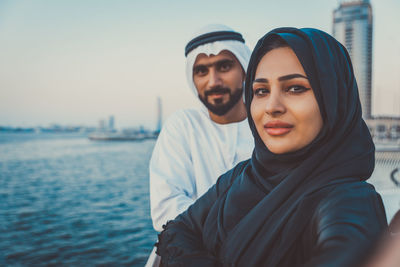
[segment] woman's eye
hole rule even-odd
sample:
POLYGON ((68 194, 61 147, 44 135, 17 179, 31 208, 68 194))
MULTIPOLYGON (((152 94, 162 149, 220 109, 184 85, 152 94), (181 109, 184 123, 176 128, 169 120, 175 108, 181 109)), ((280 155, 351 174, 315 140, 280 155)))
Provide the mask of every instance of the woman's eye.
POLYGON ((253 91, 255 96, 263 96, 269 93, 269 90, 265 88, 260 88, 256 89, 253 91))
POLYGON ((303 86, 296 85, 294 86, 288 87, 287 90, 288 92, 297 94, 302 93, 310 89, 311 88, 307 88, 303 86))

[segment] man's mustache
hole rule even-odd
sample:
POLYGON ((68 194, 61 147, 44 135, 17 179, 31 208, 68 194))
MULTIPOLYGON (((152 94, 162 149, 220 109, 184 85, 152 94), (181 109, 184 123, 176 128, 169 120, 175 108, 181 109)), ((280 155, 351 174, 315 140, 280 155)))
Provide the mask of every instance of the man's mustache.
POLYGON ((205 93, 204 93, 206 97, 213 94, 222 94, 229 93, 231 92, 230 88, 224 87, 218 87, 205 91, 205 93))

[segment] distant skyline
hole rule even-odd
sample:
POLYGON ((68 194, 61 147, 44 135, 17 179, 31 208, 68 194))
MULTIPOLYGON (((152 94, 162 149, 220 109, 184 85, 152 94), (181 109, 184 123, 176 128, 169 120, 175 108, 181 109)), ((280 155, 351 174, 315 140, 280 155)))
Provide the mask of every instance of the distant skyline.
MULTIPOLYGON (((187 84, 184 70, 185 64, 184 47, 194 31, 208 23, 223 23, 242 33, 251 50, 260 37, 273 28, 285 26, 318 28, 332 34, 332 11, 339 6, 339 0, 269 1, 255 0, 245 1, 163 1, 93 0, 85 1, 1 0, 0 8, 0 126, 47 126, 53 123, 64 125, 97 125, 99 120, 114 115, 116 128, 142 126, 155 129, 157 122, 157 96, 161 96, 164 121, 174 110, 200 105, 187 84)), ((373 37, 372 115, 400 115, 400 37, 397 33, 400 26, 400 0, 371 0, 374 18, 373 37)))

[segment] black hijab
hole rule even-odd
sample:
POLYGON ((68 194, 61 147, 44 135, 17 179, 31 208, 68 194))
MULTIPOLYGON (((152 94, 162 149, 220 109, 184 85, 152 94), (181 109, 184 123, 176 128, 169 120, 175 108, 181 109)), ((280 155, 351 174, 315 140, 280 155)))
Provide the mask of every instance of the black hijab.
POLYGON ((339 184, 365 180, 369 178, 374 168, 374 145, 367 126, 362 118, 361 108, 357 86, 350 58, 344 46, 328 34, 322 31, 314 29, 278 28, 268 33, 258 41, 250 59, 245 84, 245 96, 249 122, 255 141, 255 148, 249 164, 226 194, 226 198, 219 198, 209 213, 210 220, 206 221, 203 236, 207 249, 217 251, 223 262, 242 265, 257 266, 262 262, 263 266, 275 266, 280 262, 306 225, 318 200, 312 197, 315 192, 339 184), (323 118, 323 127, 316 139, 304 148, 292 153, 276 155, 269 151, 259 136, 251 116, 250 107, 253 96, 252 86, 257 66, 269 43, 273 38, 282 38, 295 53, 300 61, 311 84, 323 118))

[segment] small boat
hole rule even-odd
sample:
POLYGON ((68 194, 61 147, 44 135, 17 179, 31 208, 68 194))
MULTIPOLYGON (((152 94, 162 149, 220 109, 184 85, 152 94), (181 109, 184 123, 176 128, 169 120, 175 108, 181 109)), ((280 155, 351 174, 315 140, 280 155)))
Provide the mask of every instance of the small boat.
POLYGON ((156 139, 158 135, 153 133, 134 133, 114 132, 96 132, 90 135, 87 137, 91 140, 96 141, 139 141, 149 139, 156 139))

